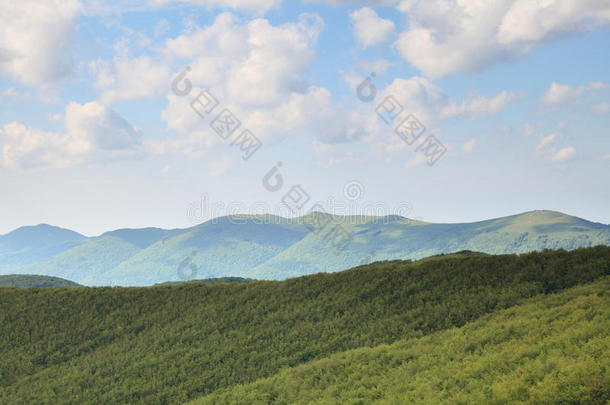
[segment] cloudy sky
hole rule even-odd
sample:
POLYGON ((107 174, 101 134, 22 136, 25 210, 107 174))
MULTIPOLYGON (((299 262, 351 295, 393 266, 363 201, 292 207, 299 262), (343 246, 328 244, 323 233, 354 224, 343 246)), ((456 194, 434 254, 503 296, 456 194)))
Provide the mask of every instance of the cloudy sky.
POLYGON ((610 3, 606 0, 410 0, 400 1, 302 0, 153 0, 147 1, 25 0, 0 2, 0 234, 26 224, 49 223, 92 235, 123 227, 187 227, 219 214, 269 212, 294 216, 281 201, 299 192, 304 213, 318 202, 331 212, 397 214, 433 222, 460 222, 480 220, 537 209, 551 209, 609 224, 610 220, 610 3), (397 132, 404 120, 425 127, 402 139, 397 132))

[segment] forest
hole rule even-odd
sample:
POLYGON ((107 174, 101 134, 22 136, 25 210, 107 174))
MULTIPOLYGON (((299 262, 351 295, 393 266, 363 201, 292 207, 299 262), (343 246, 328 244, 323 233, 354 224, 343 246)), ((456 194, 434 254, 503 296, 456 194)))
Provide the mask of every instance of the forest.
POLYGON ((389 403, 401 400, 433 404, 459 391, 462 404, 486 397, 492 403, 550 403, 543 384, 549 373, 554 376, 553 387, 568 399, 563 403, 603 403, 610 399, 608 379, 608 280, 610 273, 610 247, 601 246, 570 251, 557 250, 515 255, 485 255, 467 252, 411 262, 393 261, 378 262, 337 273, 312 275, 281 281, 252 281, 245 283, 189 283, 141 288, 104 287, 96 288, 0 288, 0 404, 178 404, 198 399, 204 403, 241 403, 238 398, 257 398, 249 403, 389 403), (471 362, 473 367, 462 369, 463 361, 471 362))

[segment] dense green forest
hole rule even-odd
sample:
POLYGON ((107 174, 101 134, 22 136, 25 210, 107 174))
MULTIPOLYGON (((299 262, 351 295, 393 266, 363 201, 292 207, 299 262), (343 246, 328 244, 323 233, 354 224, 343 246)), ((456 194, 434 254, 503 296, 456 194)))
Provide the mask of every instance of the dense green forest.
POLYGON ((555 295, 540 295, 514 307, 487 315, 463 327, 438 332, 425 337, 402 340, 394 344, 351 350, 303 365, 284 370, 272 377, 246 385, 231 387, 194 401, 191 405, 224 404, 366 404, 516 404, 520 403, 605 405, 610 401, 610 276, 599 281, 570 289, 555 295))
POLYGON ((211 285, 211 284, 234 283, 245 283, 255 281, 254 279, 250 279, 238 277, 221 277, 217 278, 212 278, 192 280, 188 281, 176 282, 167 282, 155 284, 154 286, 164 286, 189 283, 192 284, 206 284, 211 285))
MULTIPOLYGON (((237 398, 222 390, 268 395, 269 380, 255 381, 275 377, 279 388, 292 385, 325 403, 332 403, 336 391, 341 403, 369 403, 369 393, 390 402, 414 392, 422 402, 435 403, 433 395, 446 395, 475 383, 460 375, 445 382, 440 377, 461 371, 460 358, 473 362, 472 377, 486 382, 480 363, 507 373, 506 390, 512 389, 510 368, 528 384, 550 367, 563 368, 561 353, 548 352, 549 365, 540 357, 536 366, 543 369, 531 378, 516 369, 528 356, 502 367, 492 347, 519 335, 518 325, 533 331, 536 321, 553 323, 548 332, 541 326, 539 339, 531 335, 532 350, 547 344, 546 338, 565 347, 565 356, 585 356, 597 350, 608 351, 607 339, 573 352, 573 344, 593 341, 608 318, 607 283, 601 279, 610 274, 610 247, 596 247, 569 251, 548 251, 519 255, 488 256, 469 253, 441 256, 415 262, 391 261, 370 264, 339 273, 307 276, 280 282, 266 281, 214 284, 189 283, 145 288, 116 288, 0 289, 0 404, 179 404, 211 394, 224 398, 237 398), (407 371, 414 375, 421 369, 423 380, 438 371, 437 385, 413 385, 401 377, 405 360, 429 350, 422 360, 407 371), (324 371, 324 361, 345 363, 346 380, 332 382, 333 370, 324 371), (585 292, 563 311, 552 312, 553 304, 585 292), (503 318, 511 314, 517 324, 508 331, 502 330, 503 318), (549 295, 598 280, 598 284, 556 295, 549 295), (578 306, 589 296, 600 298, 585 309, 578 306), (576 336, 560 334, 572 320, 576 336), (311 381, 307 370, 319 370, 320 380, 311 381), (459 337, 472 331, 472 346, 459 346, 470 339, 459 337), (370 372, 366 361, 359 365, 352 361, 370 355, 370 372), (530 306, 540 312, 540 317, 518 305, 530 306), (302 374, 304 386, 291 383, 302 374), (380 372, 380 363, 388 368, 388 374, 380 372), (378 359, 379 350, 388 352, 378 359)), ((599 372, 583 377, 576 366, 567 365, 565 384, 577 381, 569 394, 580 401, 585 395, 602 397, 608 390, 607 361, 600 357, 599 372)), ((273 393, 260 403, 291 403, 291 391, 273 393)), ((488 390, 473 385, 473 395, 491 395, 488 390)), ((505 352, 514 356, 526 346, 505 352)), ((541 385, 537 395, 545 396, 541 385)))
POLYGON ((38 288, 53 287, 76 287, 80 285, 71 281, 57 277, 34 275, 24 275, 19 274, 15 275, 0 275, 0 287, 34 287, 38 288))

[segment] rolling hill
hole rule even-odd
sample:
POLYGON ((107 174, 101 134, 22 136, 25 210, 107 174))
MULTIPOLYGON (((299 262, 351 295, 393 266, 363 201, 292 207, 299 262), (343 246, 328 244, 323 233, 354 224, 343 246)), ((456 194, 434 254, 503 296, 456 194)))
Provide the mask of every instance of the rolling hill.
POLYGON ((312 275, 284 281, 261 281, 212 285, 192 283, 140 288, 0 289, 0 404, 180 404, 194 399, 206 403, 412 403, 447 403, 457 397, 464 403, 549 403, 556 398, 566 398, 566 403, 604 403, 610 396, 608 353, 610 247, 601 246, 570 251, 549 251, 519 255, 483 255, 470 252, 435 257, 416 262, 394 261, 380 262, 337 273, 312 275))
POLYGON ((46 259, 83 243, 87 238, 81 234, 65 229, 44 224, 34 226, 28 226, 22 227, 4 235, 0 235, 0 273, 6 274, 11 272, 11 269, 17 269, 32 263, 46 259))
POLYGON ((32 287, 36 288, 59 287, 79 287, 80 285, 71 281, 56 277, 32 275, 0 275, 0 287, 32 287))
POLYGON ((439 332, 421 338, 405 339, 392 344, 361 348, 339 353, 302 365, 285 369, 272 377, 247 384, 230 387, 193 401, 189 405, 246 405, 259 403, 296 404, 493 404, 527 403, 532 404, 573 404, 604 405, 610 401, 610 317, 610 278, 606 277, 598 282, 570 289, 556 295, 535 297, 511 308, 487 315, 462 327, 439 332))
MULTIPOLYGON (((521 214, 472 223, 440 224, 415 221, 399 216, 375 217, 343 216, 315 213, 303 217, 290 219, 274 216, 234 216, 217 218, 188 229, 165 230, 153 228, 113 231, 91 239, 73 234, 64 235, 63 239, 50 234, 46 243, 41 234, 31 241, 22 236, 20 243, 4 244, 2 254, 6 261, 0 268, 0 273, 49 275, 66 278, 87 285, 111 285, 142 286, 171 281, 232 276, 248 278, 278 280, 321 272, 333 272, 379 260, 418 259, 438 254, 469 250, 494 254, 521 253, 546 249, 569 249, 599 245, 610 245, 610 226, 551 211, 534 211, 521 214), (323 236, 338 226, 350 237, 349 244, 343 249, 338 249, 323 236), (330 223, 326 225, 319 218, 326 218, 330 223)), ((27 232, 23 228, 0 238, 0 242, 13 234, 27 232)))

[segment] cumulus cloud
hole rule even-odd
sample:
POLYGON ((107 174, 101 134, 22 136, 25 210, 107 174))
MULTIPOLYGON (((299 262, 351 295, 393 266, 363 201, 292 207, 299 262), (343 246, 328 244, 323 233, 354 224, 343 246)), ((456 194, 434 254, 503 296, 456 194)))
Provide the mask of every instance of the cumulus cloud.
POLYGON ((313 49, 324 23, 318 15, 304 14, 296 21, 274 26, 267 19, 256 19, 243 23, 232 13, 222 13, 208 26, 195 28, 167 41, 163 52, 170 58, 190 66, 188 77, 194 87, 190 97, 168 96, 168 103, 161 116, 170 129, 186 135, 185 139, 165 145, 175 151, 185 151, 211 147, 222 141, 209 127, 209 123, 194 112, 189 103, 203 88, 208 89, 221 105, 216 113, 223 108, 228 108, 242 121, 242 127, 250 130, 260 139, 267 139, 286 135, 308 123, 320 108, 329 104, 332 97, 327 90, 311 85, 301 77, 313 61, 315 54, 313 49))
POLYGON ((563 85, 555 82, 554 81, 542 98, 543 102, 548 104, 559 103, 567 101, 573 101, 578 99, 586 93, 590 91, 610 88, 610 85, 600 82, 593 82, 586 85, 578 86, 563 85))
POLYGON ((28 0, 0 2, 0 73, 9 75, 26 85, 34 87, 42 87, 50 85, 69 76, 72 71, 72 62, 68 56, 68 52, 76 27, 76 19, 82 7, 78 0, 50 0, 46 1, 28 0))
POLYGON ((539 44, 562 35, 585 31, 610 22, 610 3, 605 0, 550 0, 546 1, 514 0, 481 1, 459 0, 448 2, 436 2, 425 0, 403 0, 398 7, 407 15, 409 28, 401 34, 395 44, 402 56, 426 75, 432 77, 439 77, 464 72, 476 71, 500 61, 519 57, 528 54, 539 44))
POLYGON ((463 148, 462 148, 465 153, 470 153, 475 149, 476 145, 476 141, 473 137, 466 142, 464 143, 463 148))
POLYGON ((518 96, 510 91, 504 91, 494 96, 489 96, 474 94, 462 101, 453 100, 443 93, 441 89, 426 78, 416 76, 408 79, 396 79, 383 91, 384 95, 392 95, 397 98, 406 109, 426 122, 430 122, 455 117, 483 117, 495 114, 518 96))
POLYGON ((150 97, 158 94, 169 89, 171 73, 166 65, 162 63, 156 62, 148 56, 145 55, 134 58, 122 57, 117 58, 111 62, 103 61, 99 61, 94 64, 94 69, 97 74, 95 86, 102 91, 101 100, 106 103, 110 103, 114 101, 136 99, 150 97))
POLYGON ((7 167, 14 168, 26 168, 44 167, 63 168, 79 164, 97 161, 136 158, 143 155, 140 131, 129 123, 116 112, 97 102, 84 103, 86 104, 71 103, 67 105, 64 116, 64 123, 65 131, 61 133, 47 132, 15 122, 4 125, 0 130, 0 149, 2 153, 2 164, 7 167))
MULTIPOLYGON (((443 120, 460 117, 473 117, 480 118, 492 115, 497 113, 517 96, 513 93, 505 91, 493 96, 479 95, 473 95, 461 101, 450 98, 440 88, 424 77, 415 76, 407 79, 397 78, 384 88, 379 90, 374 104, 362 104, 350 110, 328 103, 318 103, 319 112, 317 121, 321 126, 322 141, 329 143, 336 143, 353 141, 376 142, 383 139, 384 147, 396 151, 402 149, 400 144, 387 146, 388 138, 387 134, 399 123, 398 119, 392 125, 384 123, 376 112, 376 108, 389 97, 398 102, 402 119, 412 113, 424 126, 428 128, 443 120)), ((354 88, 364 79, 352 72, 344 75, 344 80, 354 88)))
POLYGON ((359 43, 364 47, 375 45, 386 41, 395 31, 395 24, 390 20, 380 18, 372 8, 368 7, 364 7, 356 10, 350 13, 350 17, 355 35, 359 43))
POLYGON ((279 5, 283 0, 151 0, 152 5, 164 5, 170 3, 179 3, 190 4, 203 7, 207 9, 230 9, 238 11, 243 11, 255 14, 262 14, 279 5))

